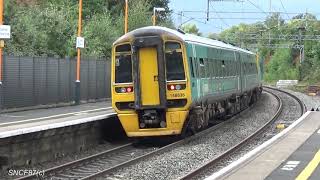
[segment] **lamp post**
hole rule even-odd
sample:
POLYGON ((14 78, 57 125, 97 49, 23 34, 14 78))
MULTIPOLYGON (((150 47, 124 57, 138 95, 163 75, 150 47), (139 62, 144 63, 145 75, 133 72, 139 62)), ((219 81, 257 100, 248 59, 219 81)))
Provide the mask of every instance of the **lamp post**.
MULTIPOLYGON (((2 48, 4 47, 0 46, 0 93, 1 91, 2 85, 3 75, 2 77, 3 72, 2 69, 3 69, 2 65, 3 67, 2 54, 2 48)), ((0 25, 4 24, 3 23, 3 10, 4 0, 0 0, 0 25)), ((0 43, 3 44, 4 46, 4 43, 0 43)), ((2 39, 1 41, 3 41, 2 39)))
POLYGON ((125 26, 125 35, 128 31, 128 0, 125 0, 125 23, 124 21, 125 25, 124 28, 125 26))
POLYGON ((153 26, 157 25, 156 24, 156 12, 166 11, 164 10, 166 9, 158 7, 154 7, 153 10, 153 19, 152 17, 153 21, 153 26))
MULTIPOLYGON (((3 78, 2 76, 3 70, 2 72, 3 67, 2 56, 2 47, 0 47, 0 111, 2 108, 3 94, 2 90, 3 92, 3 86, 2 82, 3 78)), ((5 0, 0 0, 0 25, 4 24, 3 23, 3 1, 5 0)))
POLYGON ((76 72, 75 90, 75 103, 76 105, 80 104, 80 67, 81 51, 81 45, 83 45, 82 47, 84 47, 84 39, 82 37, 81 39, 82 21, 82 0, 79 0, 79 10, 78 25, 77 42, 76 41, 77 55, 76 72))

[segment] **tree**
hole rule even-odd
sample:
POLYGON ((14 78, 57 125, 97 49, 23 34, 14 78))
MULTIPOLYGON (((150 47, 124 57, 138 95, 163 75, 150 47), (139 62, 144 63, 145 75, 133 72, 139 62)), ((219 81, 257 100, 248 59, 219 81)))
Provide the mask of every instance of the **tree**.
POLYGON ((183 25, 181 28, 184 32, 200 36, 201 34, 199 31, 199 30, 195 24, 188 23, 188 24, 183 25))
MULTIPOLYGON (((21 1, 5 1, 5 9, 5 23, 12 25, 12 37, 8 42, 5 51, 9 54, 35 56, 58 56, 62 57, 67 56, 76 56, 75 40, 77 35, 78 0, 33 0, 21 1)), ((83 1, 83 30, 82 35, 86 41, 86 48, 82 51, 82 55, 93 56, 110 56, 112 43, 124 33, 124 1, 112 0, 92 0, 88 1, 83 1)), ((152 24, 151 15, 154 6, 161 6, 168 9, 168 0, 129 0, 129 30, 133 30, 140 27, 147 26, 152 24)), ((173 27, 170 16, 166 14, 161 14, 159 24, 173 27)))
POLYGON ((19 55, 40 56, 44 55, 55 56, 55 55, 63 57, 70 54, 72 49, 74 49, 74 40, 73 38, 76 32, 77 22, 76 17, 72 16, 75 11, 75 7, 61 7, 49 6, 45 8, 38 7, 18 7, 14 15, 10 19, 10 23, 12 27, 12 38, 8 41, 6 51, 7 53, 19 55))

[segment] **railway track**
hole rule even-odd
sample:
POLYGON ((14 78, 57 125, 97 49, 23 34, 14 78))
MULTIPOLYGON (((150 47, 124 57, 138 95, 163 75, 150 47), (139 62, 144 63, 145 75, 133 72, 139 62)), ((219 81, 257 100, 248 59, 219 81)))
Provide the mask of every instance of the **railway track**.
POLYGON ((181 179, 179 180, 196 179, 197 175, 201 174, 202 173, 207 169, 215 164, 216 164, 221 160, 227 157, 247 144, 253 139, 264 132, 272 123, 276 121, 279 116, 281 115, 283 108, 283 102, 281 98, 279 96, 272 92, 273 91, 278 91, 287 95, 288 95, 297 101, 300 107, 301 111, 301 117, 307 110, 307 109, 305 105, 300 99, 293 95, 285 91, 278 89, 270 87, 264 87, 264 91, 269 93, 273 95, 277 100, 279 103, 277 111, 273 117, 259 129, 252 134, 248 137, 234 146, 229 149, 215 158, 203 164, 199 167, 191 171, 178 179, 181 179))
MULTIPOLYGON (((237 117, 237 116, 228 120, 220 123, 196 134, 196 135, 168 144, 161 146, 158 148, 151 147, 137 148, 133 143, 129 143, 101 153, 97 154, 75 161, 45 170, 45 177, 40 179, 94 179, 102 177, 112 177, 114 172, 115 172, 122 168, 138 162, 142 161, 146 158, 169 151, 181 145, 189 142, 217 129, 237 117)), ((277 113, 264 126, 259 129, 251 136, 247 138, 238 144, 234 146, 213 160, 196 169, 180 179, 189 179, 195 176, 199 173, 205 168, 210 166, 224 157, 233 152, 244 145, 259 134, 269 125, 276 120, 276 119, 281 113, 282 107, 283 109, 283 104, 280 98, 270 91, 268 92, 274 95, 278 101, 277 113)), ((37 179, 37 176, 26 176, 18 179, 37 179)), ((297 98, 294 98, 299 102, 300 106, 304 108, 305 112, 305 107, 301 101, 297 98)), ((244 110, 246 111, 250 109, 244 110)))
MULTIPOLYGON (((145 148, 140 148, 135 147, 133 143, 129 143, 97 154, 74 161, 58 166, 48 169, 47 168, 44 172, 45 177, 41 177, 41 179, 48 179, 52 180, 59 179, 79 179, 84 180, 89 179, 93 179, 110 175, 121 168, 125 167, 140 161, 144 159, 173 149, 182 144, 187 143, 208 133, 222 126, 232 120, 233 118, 222 122, 198 133, 194 135, 169 144, 163 146, 157 149, 153 147, 145 148), (132 156, 134 153, 134 157, 132 156)), ((35 179, 40 178, 36 175, 32 175, 19 178, 16 180, 24 180, 35 179)))

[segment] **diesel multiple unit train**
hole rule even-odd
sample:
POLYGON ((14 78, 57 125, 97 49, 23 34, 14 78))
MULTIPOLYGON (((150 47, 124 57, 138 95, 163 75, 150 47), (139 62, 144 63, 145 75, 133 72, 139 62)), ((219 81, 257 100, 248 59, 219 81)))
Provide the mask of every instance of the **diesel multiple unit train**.
POLYGON ((111 80, 112 104, 128 137, 140 137, 174 135, 180 135, 190 132, 194 133, 208 126, 209 121, 219 118, 232 115, 246 108, 251 104, 256 101, 262 90, 258 68, 255 54, 249 51, 222 42, 193 35, 163 27, 152 26, 137 29, 124 35, 114 42, 112 50, 112 70, 111 80))

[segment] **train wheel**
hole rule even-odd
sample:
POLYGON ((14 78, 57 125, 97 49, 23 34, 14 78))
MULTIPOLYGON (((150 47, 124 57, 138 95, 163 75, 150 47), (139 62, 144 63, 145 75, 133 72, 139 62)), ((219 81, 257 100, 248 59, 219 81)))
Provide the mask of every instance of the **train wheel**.
POLYGON ((190 128, 193 134, 194 134, 204 128, 205 124, 205 115, 204 111, 203 111, 201 106, 198 106, 193 109, 191 113, 192 113, 190 117, 190 128))

